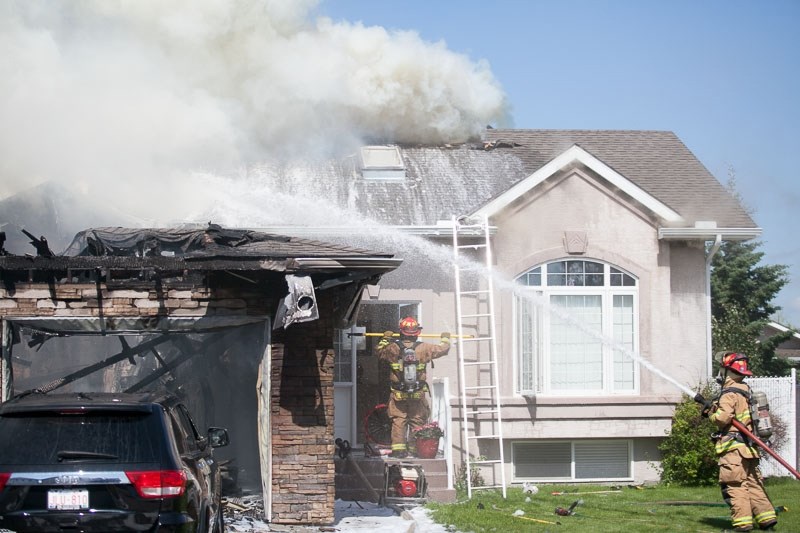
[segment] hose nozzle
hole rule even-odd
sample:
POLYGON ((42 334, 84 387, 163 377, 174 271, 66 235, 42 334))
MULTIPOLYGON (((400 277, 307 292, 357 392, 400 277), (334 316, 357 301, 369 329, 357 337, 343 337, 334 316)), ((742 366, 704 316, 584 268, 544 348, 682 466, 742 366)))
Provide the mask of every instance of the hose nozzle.
POLYGON ((694 397, 693 400, 698 403, 704 406, 707 402, 705 398, 698 392, 694 397))

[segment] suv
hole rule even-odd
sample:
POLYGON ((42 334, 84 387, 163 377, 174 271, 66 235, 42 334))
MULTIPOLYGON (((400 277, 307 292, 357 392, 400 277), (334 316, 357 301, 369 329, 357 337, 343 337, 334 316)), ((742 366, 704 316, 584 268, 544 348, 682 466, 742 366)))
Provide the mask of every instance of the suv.
POLYGON ((0 529, 18 532, 80 531, 141 531, 220 532, 224 529, 220 487, 220 470, 212 455, 212 448, 228 444, 227 430, 211 427, 206 436, 199 435, 184 405, 176 397, 152 394, 98 393, 49 394, 33 393, 20 396, 0 405, 0 529))

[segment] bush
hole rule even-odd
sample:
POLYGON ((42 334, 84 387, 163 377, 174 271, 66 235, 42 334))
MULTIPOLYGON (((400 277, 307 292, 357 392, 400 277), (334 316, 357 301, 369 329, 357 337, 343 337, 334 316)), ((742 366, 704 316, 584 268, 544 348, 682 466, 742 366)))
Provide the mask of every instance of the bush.
MULTIPOLYGON (((467 471, 466 462, 462 461, 455 475, 455 488, 460 493, 467 491, 467 471)), ((470 487, 480 487, 485 485, 485 481, 482 476, 478 466, 474 464, 470 464, 470 487)), ((479 456, 472 461, 482 461, 486 459, 485 456, 479 456)))
MULTIPOLYGON (((658 447, 662 455, 661 468, 661 481, 665 483, 692 486, 712 485, 718 483, 718 469, 713 442, 710 437, 717 429, 709 420, 701 415, 701 407, 691 398, 685 395, 677 406, 673 417, 671 431, 658 447)), ((705 398, 711 398, 713 394, 711 387, 707 386, 701 392, 705 398)))

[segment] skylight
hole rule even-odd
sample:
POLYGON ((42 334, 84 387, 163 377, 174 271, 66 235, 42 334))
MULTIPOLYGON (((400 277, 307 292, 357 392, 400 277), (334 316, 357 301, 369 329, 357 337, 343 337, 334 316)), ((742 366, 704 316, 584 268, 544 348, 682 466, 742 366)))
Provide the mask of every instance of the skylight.
POLYGON ((384 180, 401 180, 406 177, 405 166, 398 146, 374 146, 365 146, 361 148, 361 164, 362 174, 365 179, 384 180))

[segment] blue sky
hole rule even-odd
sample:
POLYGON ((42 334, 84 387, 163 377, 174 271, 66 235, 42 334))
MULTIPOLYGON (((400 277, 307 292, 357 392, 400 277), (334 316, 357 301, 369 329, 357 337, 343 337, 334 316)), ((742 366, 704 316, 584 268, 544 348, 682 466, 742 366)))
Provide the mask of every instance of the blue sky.
POLYGON ((443 41, 450 50, 467 56, 473 61, 486 60, 510 100, 513 128, 644 129, 673 131, 724 185, 733 171, 736 186, 763 232, 761 251, 765 253, 762 264, 783 264, 789 266, 790 282, 777 297, 783 321, 800 328, 800 240, 796 232, 800 219, 800 181, 792 158, 800 142, 800 2, 794 0, 762 1, 599 1, 557 0, 433 1, 322 0, 316 12, 337 21, 361 22, 366 26, 381 26, 389 30, 414 30, 426 41, 443 41))

